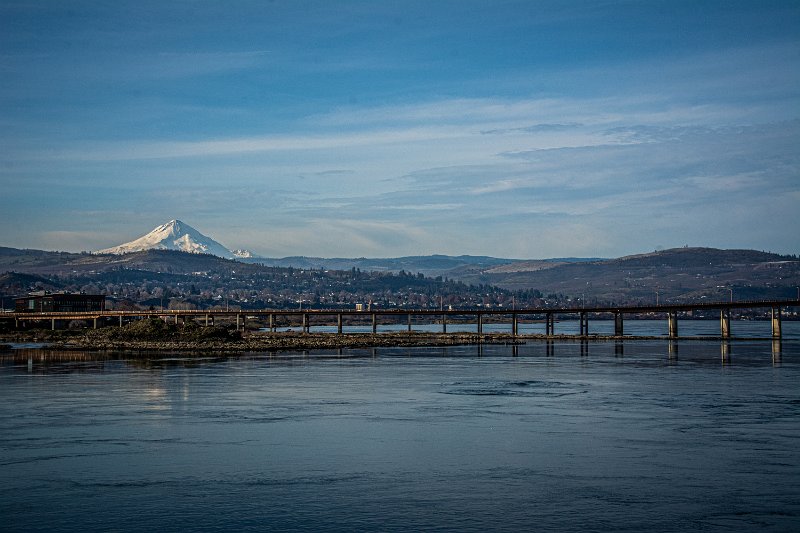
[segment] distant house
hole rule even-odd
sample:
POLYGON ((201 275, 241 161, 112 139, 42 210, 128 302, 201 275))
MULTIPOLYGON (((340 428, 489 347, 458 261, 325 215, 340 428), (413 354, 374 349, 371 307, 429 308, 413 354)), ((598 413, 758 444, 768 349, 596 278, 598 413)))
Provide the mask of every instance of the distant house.
POLYGON ((39 291, 20 298, 15 298, 15 312, 78 312, 101 311, 105 310, 105 296, 101 295, 68 293, 64 292, 56 293, 51 293, 43 291, 39 291))

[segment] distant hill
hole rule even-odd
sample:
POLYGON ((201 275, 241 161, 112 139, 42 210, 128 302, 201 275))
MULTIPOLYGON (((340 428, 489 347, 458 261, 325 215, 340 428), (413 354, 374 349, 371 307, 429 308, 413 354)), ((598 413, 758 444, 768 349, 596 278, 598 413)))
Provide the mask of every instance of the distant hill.
POLYGON ((800 261, 795 257, 751 250, 725 250, 710 248, 679 248, 606 260, 568 263, 525 261, 469 273, 457 278, 468 283, 484 283, 514 290, 534 288, 546 294, 561 294, 607 302, 622 301, 655 301, 657 292, 660 301, 687 301, 707 298, 728 299, 732 288, 736 299, 780 297, 796 297, 796 288, 800 283, 800 261))
MULTIPOLYGON (((709 248, 682 248, 609 259, 557 259, 521 261, 480 256, 417 256, 383 259, 331 259, 307 257, 276 259, 226 259, 212 255, 153 249, 124 254, 76 254, 0 247, 0 273, 7 272, 0 288, 8 296, 34 287, 55 288, 66 279, 80 278, 91 281, 92 290, 106 290, 115 284, 148 283, 148 291, 156 284, 173 287, 182 284, 209 285, 216 295, 234 285, 252 292, 262 290, 268 278, 270 287, 280 290, 280 280, 295 276, 291 269, 316 271, 314 297, 324 296, 327 277, 342 279, 340 272, 358 271, 377 275, 355 276, 337 290, 360 295, 362 301, 370 298, 366 291, 380 291, 382 284, 396 285, 401 278, 389 278, 390 273, 403 275, 406 282, 419 275, 475 286, 491 286, 516 293, 530 301, 540 293, 550 302, 579 298, 592 302, 640 303, 693 301, 730 299, 732 290, 734 299, 795 298, 800 281, 800 261, 795 257, 751 250, 724 250, 709 248)), ((438 290, 426 284, 429 299, 438 290)), ((304 281, 298 281, 294 289, 301 292, 304 281)))
MULTIPOLYGON (((353 308, 357 304, 370 304, 377 308, 438 308, 446 306, 473 308, 479 305, 507 307, 523 298, 503 289, 487 287, 471 287, 457 281, 426 277, 419 274, 352 270, 331 270, 275 267, 226 259, 212 255, 157 249, 124 254, 73 254, 0 248, 0 272, 6 272, 0 280, 0 296, 9 304, 10 299, 36 289, 78 291, 109 296, 108 305, 114 308, 133 309, 137 308, 200 309, 213 308, 260 309, 266 308, 297 309, 303 307, 328 308, 353 308)), ((530 293, 527 300, 531 303, 536 294, 530 293)))
POLYGON ((184 274, 201 271, 217 271, 228 272, 238 270, 257 269, 257 265, 250 265, 208 254, 183 252, 163 249, 151 249, 122 254, 116 254, 51 252, 36 250, 22 250, 0 247, 0 272, 4 271, 66 276, 73 274, 99 273, 127 269, 139 269, 154 272, 184 274))

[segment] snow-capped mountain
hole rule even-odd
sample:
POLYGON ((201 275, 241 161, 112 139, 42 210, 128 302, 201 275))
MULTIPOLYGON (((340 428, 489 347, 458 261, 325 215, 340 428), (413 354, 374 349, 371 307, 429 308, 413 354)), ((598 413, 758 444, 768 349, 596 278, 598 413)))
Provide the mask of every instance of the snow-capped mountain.
POLYGON ((189 225, 179 220, 173 220, 156 228, 147 234, 135 240, 110 248, 100 250, 96 253, 121 254, 153 249, 160 249, 177 250, 192 253, 204 253, 230 259, 242 257, 252 257, 251 253, 246 250, 240 250, 232 251, 213 239, 204 235, 189 225))

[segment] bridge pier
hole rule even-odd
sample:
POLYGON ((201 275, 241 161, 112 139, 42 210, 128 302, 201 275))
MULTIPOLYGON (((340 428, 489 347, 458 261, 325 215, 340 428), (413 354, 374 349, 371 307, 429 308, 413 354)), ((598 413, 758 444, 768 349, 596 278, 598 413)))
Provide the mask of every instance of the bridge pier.
POLYGON ((302 318, 302 332, 306 333, 310 331, 309 318, 307 313, 303 313, 302 318))
POLYGON ((56 328, 56 320, 57 319, 53 318, 51 320, 51 330, 53 330, 53 332, 56 328))
POLYGON ((94 317, 93 322, 93 329, 97 329, 97 317, 94 317))
POLYGON ((546 336, 554 336, 554 318, 553 313, 546 313, 545 322, 545 326, 546 331, 545 332, 546 336))
POLYGON ((477 316, 477 331, 478 335, 483 333, 483 317, 482 313, 478 313, 477 316))
POLYGON ((726 309, 722 309, 720 312, 720 316, 721 338, 727 339, 731 337, 730 322, 730 310, 726 309))
POLYGON ((623 318, 622 314, 619 310, 614 313, 614 335, 619 337, 623 336, 624 332, 623 318))
POLYGON ((337 333, 342 335, 343 331, 343 318, 342 313, 338 313, 337 316, 337 333))
POLYGON ((773 307, 771 313, 772 335, 773 339, 778 339, 782 338, 781 317, 781 307, 773 307))
POLYGON ((588 336, 588 314, 585 312, 581 312, 579 315, 579 328, 581 336, 588 336))
POLYGON ((412 330, 412 315, 409 313, 407 316, 407 331, 410 333, 412 330))
POLYGON ((123 315, 120 315, 119 318, 119 327, 122 327, 123 325, 123 315))
POLYGON ((512 335, 517 337, 518 333, 518 316, 516 313, 512 313, 512 335))
POLYGON ((372 323, 372 333, 375 334, 377 333, 377 317, 376 313, 372 313, 371 317, 372 323))
POLYGON ((678 329, 677 312, 671 310, 668 314, 668 334, 669 338, 673 338, 673 339, 678 337, 678 329))
POLYGON ((205 327, 208 327, 209 325, 209 316, 210 315, 206 314, 204 324, 205 322, 205 327))
POLYGON ((447 328, 446 315, 442 315, 442 333, 446 333, 447 332, 447 328))

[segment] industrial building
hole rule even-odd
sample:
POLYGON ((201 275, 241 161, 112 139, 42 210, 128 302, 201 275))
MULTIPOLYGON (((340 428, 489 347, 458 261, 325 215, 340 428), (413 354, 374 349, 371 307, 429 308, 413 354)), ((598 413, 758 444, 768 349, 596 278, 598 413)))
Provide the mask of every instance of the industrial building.
POLYGON ((23 313, 42 312, 80 312, 105 311, 105 295, 100 295, 62 292, 54 293, 39 291, 40 292, 31 293, 27 296, 15 299, 15 311, 23 313))

